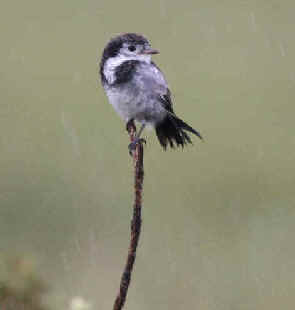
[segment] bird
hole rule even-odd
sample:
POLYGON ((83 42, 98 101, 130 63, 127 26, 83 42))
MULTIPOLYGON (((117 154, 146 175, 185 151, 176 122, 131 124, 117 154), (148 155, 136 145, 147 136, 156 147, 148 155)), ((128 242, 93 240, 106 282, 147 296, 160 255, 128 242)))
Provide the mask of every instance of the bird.
POLYGON ((124 33, 111 38, 106 45, 103 51, 99 67, 101 82, 110 103, 118 114, 126 123, 127 131, 130 125, 134 125, 134 121, 138 122, 141 126, 134 140, 128 146, 130 154, 135 150, 137 144, 146 141, 140 137, 145 127, 154 128, 158 139, 161 146, 166 150, 168 145, 172 148, 177 147, 183 147, 188 144, 192 144, 192 140, 188 133, 194 134, 202 140, 203 139, 200 133, 175 115, 172 104, 171 93, 163 73, 152 60, 152 55, 159 54, 158 50, 152 48, 150 43, 143 35, 136 33, 124 33))

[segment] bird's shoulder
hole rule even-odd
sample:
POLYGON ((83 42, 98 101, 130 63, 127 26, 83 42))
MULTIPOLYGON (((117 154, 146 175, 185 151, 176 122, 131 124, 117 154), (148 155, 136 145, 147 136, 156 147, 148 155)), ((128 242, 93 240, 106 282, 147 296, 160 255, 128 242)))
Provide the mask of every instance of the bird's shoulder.
POLYGON ((138 69, 139 73, 157 81, 157 82, 166 86, 167 86, 167 83, 164 77, 164 75, 157 65, 153 62, 149 63, 143 62, 141 62, 138 67, 138 69))
POLYGON ((151 62, 149 66, 149 70, 144 70, 144 72, 148 75, 153 75, 155 82, 158 86, 158 87, 154 88, 157 90, 158 94, 157 93, 158 98, 162 105, 168 112, 173 113, 174 113, 172 105, 171 93, 163 73, 159 67, 153 62, 151 62))

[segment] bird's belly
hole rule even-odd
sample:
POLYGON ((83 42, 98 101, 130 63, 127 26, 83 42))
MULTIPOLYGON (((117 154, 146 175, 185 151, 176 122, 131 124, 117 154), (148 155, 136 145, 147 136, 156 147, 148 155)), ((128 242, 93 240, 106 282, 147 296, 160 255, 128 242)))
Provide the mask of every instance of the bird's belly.
POLYGON ((157 123, 162 120, 165 116, 167 112, 162 106, 159 101, 152 97, 148 98, 137 93, 132 93, 129 91, 124 92, 121 88, 121 91, 107 91, 109 101, 112 105, 121 118, 125 120, 126 122, 131 119, 134 119, 139 122, 148 124, 153 125, 157 123))

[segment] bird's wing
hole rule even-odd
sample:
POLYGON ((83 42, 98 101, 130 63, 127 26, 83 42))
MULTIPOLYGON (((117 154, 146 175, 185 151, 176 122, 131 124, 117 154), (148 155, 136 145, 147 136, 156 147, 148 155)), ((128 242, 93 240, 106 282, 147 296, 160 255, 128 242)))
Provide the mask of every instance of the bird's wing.
POLYGON ((162 72, 157 65, 153 62, 152 61, 152 65, 156 70, 158 77, 161 82, 161 87, 162 85, 159 95, 159 99, 164 108, 169 112, 173 114, 174 114, 173 108, 172 104, 171 93, 165 80, 164 76, 162 72))
POLYGON ((165 109, 169 112, 173 114, 174 114, 172 103, 171 97, 171 93, 169 89, 167 87, 166 93, 164 94, 159 95, 159 97, 160 101, 165 109))

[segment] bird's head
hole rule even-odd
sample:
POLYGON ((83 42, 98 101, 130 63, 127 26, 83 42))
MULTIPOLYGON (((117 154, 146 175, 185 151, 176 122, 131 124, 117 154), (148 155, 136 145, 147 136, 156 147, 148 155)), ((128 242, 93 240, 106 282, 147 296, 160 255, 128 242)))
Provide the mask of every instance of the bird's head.
POLYGON ((160 53, 156 50, 151 48, 151 46, 147 39, 141 35, 133 33, 126 33, 117 36, 113 38, 109 41, 104 49, 101 60, 100 65, 100 73, 103 82, 106 79, 113 80, 114 75, 113 72, 119 65, 126 61, 131 60, 136 60, 151 63, 151 55, 160 53))
POLYGON ((156 54, 160 53, 156 50, 151 48, 151 46, 147 39, 141 35, 133 33, 125 33, 127 34, 122 34, 112 38, 106 46, 104 50, 102 58, 106 60, 110 58, 122 58, 140 60, 146 61, 150 61, 152 54, 156 54))

